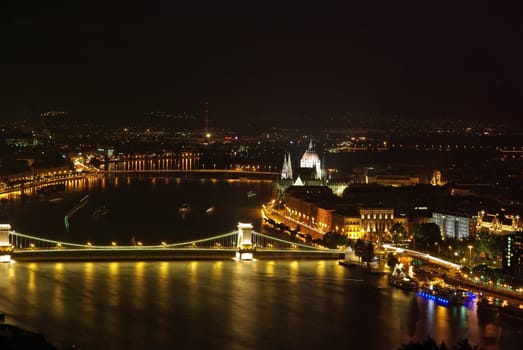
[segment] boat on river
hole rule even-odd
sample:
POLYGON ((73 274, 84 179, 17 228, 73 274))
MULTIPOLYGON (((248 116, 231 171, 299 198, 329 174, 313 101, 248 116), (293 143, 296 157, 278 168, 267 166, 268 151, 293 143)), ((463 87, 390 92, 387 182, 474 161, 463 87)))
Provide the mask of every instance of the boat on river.
POLYGON ((523 304, 519 303, 503 301, 499 306, 498 309, 500 315, 503 316, 507 316, 512 318, 516 318, 520 320, 523 320, 523 304))
POLYGON ((407 273, 403 270, 403 264, 397 263, 394 268, 393 271, 389 277, 389 283, 394 287, 406 290, 413 291, 418 291, 419 287, 419 282, 412 277, 407 273))
POLYGON ((56 196, 58 197, 53 197, 49 199, 49 203, 50 203, 54 204, 59 203, 64 201, 64 198, 60 196, 56 196))
POLYGON ((403 270, 403 266, 400 262, 394 267, 393 271, 389 277, 389 283, 394 287, 406 290, 413 291, 418 291, 419 287, 419 282, 412 277, 403 270))
POLYGON ((389 279, 389 283, 394 287, 410 291, 418 291, 419 285, 419 283, 415 280, 407 276, 390 276, 389 279))
POLYGON ((497 314, 499 309, 500 304, 499 299, 489 296, 484 296, 480 295, 476 304, 477 308, 476 309, 478 314, 484 314, 488 313, 497 314))
POLYGON ((92 219, 94 220, 98 220, 106 216, 111 211, 104 205, 95 210, 92 215, 92 219))
POLYGON ((446 284, 442 281, 438 280, 427 282, 422 283, 418 292, 418 295, 430 299, 434 300, 442 304, 449 305, 462 305, 466 303, 473 298, 475 294, 465 289, 446 284))
POLYGON ((189 205, 188 203, 183 203, 179 208, 178 210, 180 214, 184 215, 192 211, 192 209, 189 205))

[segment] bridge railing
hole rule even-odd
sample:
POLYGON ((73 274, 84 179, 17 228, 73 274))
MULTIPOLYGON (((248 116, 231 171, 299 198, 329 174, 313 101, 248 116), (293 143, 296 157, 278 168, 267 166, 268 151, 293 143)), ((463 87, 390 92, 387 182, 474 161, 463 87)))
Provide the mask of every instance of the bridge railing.
POLYGON ((122 249, 141 249, 171 248, 176 249, 203 248, 207 249, 214 248, 236 248, 238 232, 232 232, 212 237, 176 243, 172 243, 162 242, 156 245, 144 245, 140 242, 130 245, 118 245, 115 241, 107 245, 95 245, 88 242, 84 244, 80 243, 74 243, 55 240, 38 237, 11 231, 9 235, 9 239, 14 248, 26 250, 30 249, 34 250, 63 249, 74 249, 78 250, 85 249, 113 249, 117 248, 122 249))
POLYGON ((9 242, 13 245, 14 249, 43 249, 58 248, 56 249, 65 248, 72 248, 74 249, 87 248, 91 247, 87 244, 79 244, 67 242, 63 242, 39 237, 28 235, 11 231, 9 234, 9 242))
POLYGON ((309 251, 320 250, 324 251, 326 249, 297 242, 281 239, 261 233, 256 232, 252 231, 252 240, 258 249, 284 249, 305 250, 309 251))

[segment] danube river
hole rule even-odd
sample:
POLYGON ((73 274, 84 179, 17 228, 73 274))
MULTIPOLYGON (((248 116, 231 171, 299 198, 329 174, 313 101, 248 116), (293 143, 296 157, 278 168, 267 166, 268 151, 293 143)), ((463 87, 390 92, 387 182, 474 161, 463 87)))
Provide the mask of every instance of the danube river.
MULTIPOLYGON (((250 262, 235 262, 232 258, 224 261, 93 262, 49 262, 0 264, 0 312, 6 313, 6 321, 44 334, 49 341, 59 346, 75 344, 81 349, 198 349, 252 349, 256 348, 303 349, 343 347, 354 349, 394 349, 412 340, 424 340, 428 335, 451 346, 463 338, 485 349, 519 349, 518 343, 523 337, 521 321, 479 316, 474 305, 443 306, 412 293, 390 288, 386 277, 367 274, 360 270, 343 268, 334 260, 261 260, 250 262)), ((224 180, 107 176, 78 181, 67 185, 63 193, 4 201, 0 213, 2 223, 10 223, 16 231, 55 239, 102 244, 115 240, 124 245, 139 240, 151 245, 161 241, 178 242, 233 231, 238 221, 252 222, 256 230, 263 230, 258 207, 271 198, 271 183, 267 181, 224 180), (64 218, 86 194, 89 202, 70 216, 68 229, 64 224, 64 218), (178 211, 186 203, 190 211, 178 211), (102 215, 95 215, 101 207, 106 208, 102 215)))

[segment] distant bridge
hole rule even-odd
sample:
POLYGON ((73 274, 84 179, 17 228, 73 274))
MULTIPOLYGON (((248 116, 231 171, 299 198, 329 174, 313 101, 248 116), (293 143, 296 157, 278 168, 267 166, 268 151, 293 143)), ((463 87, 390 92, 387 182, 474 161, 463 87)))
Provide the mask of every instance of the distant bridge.
POLYGON ((266 176, 275 176, 280 174, 279 172, 263 171, 257 171, 237 169, 111 169, 107 170, 98 170, 97 173, 128 173, 132 174, 137 173, 144 173, 163 174, 167 173, 182 174, 227 174, 251 176, 261 175, 266 176))
MULTIPOLYGON (((140 241, 133 245, 119 245, 115 242, 109 245, 94 245, 88 242, 83 244, 53 240, 10 231, 9 240, 13 248, 11 255, 12 259, 18 261, 68 261, 115 260, 171 260, 194 259, 232 259, 238 250, 239 230, 207 238, 200 239, 177 243, 162 242, 157 245, 143 245, 140 241)), ((343 251, 323 248, 285 240, 252 231, 251 238, 255 258, 266 259, 340 259, 343 255, 343 251)))

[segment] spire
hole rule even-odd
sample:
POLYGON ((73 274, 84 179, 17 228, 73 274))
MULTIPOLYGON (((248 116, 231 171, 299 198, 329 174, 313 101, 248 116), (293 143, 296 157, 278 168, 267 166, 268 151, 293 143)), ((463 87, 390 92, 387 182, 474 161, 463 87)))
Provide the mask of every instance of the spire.
POLYGON ((284 154, 284 158, 281 173, 281 179, 287 179, 287 159, 286 154, 284 154))
POLYGON ((291 179, 293 178, 292 169, 292 164, 290 156, 290 152, 288 152, 284 155, 284 159, 281 174, 281 179, 291 179))
POLYGON ((293 179, 292 164, 290 153, 289 151, 287 154, 288 159, 287 157, 288 174, 288 178, 290 179, 293 179))
POLYGON ((313 151, 313 146, 312 137, 311 135, 308 149, 308 151, 313 151))

